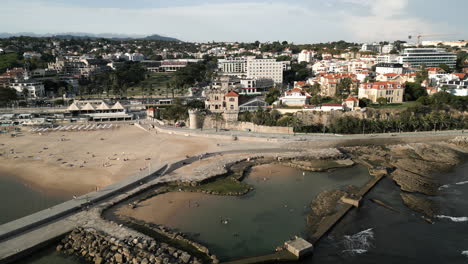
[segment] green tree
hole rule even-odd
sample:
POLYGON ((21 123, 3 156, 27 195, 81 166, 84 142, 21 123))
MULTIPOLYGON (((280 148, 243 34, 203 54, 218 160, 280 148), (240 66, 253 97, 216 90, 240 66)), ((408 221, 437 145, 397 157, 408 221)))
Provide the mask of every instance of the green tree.
POLYGON ((387 104, 387 99, 383 97, 379 97, 378 99, 377 97, 377 102, 379 105, 383 105, 387 104))
POLYGON ((17 96, 16 90, 8 88, 1 88, 0 86, 0 106, 7 106, 12 102, 18 99, 17 96))
POLYGON ((266 96, 266 97, 265 101, 270 105, 274 103, 278 98, 280 95, 281 94, 279 89, 275 88, 271 88, 268 92, 266 96))
POLYGON ((450 73, 451 71, 451 69, 448 65, 444 64, 440 64, 439 67, 440 68, 444 70, 445 72, 450 73))
POLYGON ((427 95, 427 91, 423 88, 419 82, 409 83, 411 82, 406 82, 405 85, 404 97, 405 101, 416 101, 419 97, 427 95))

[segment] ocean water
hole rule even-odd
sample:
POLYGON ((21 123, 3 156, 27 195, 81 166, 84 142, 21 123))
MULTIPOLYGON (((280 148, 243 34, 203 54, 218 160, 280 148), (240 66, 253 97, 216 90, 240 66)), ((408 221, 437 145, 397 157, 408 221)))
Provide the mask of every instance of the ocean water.
POLYGON ((0 225, 39 211, 71 199, 68 195, 58 195, 52 194, 36 189, 29 185, 21 182, 12 177, 0 175, 0 197, 2 201, 0 204, 0 225))
MULTIPOLYGON (((438 217, 434 219, 435 224, 429 224, 421 220, 420 215, 406 208, 401 201, 399 188, 390 179, 384 179, 367 195, 361 208, 352 210, 315 248, 314 255, 299 262, 308 264, 313 263, 419 263, 423 264, 432 263, 468 263, 468 224, 465 220, 468 214, 468 162, 450 172, 439 175, 444 186, 438 196, 433 198, 439 206, 438 217), (403 214, 397 213, 370 202, 369 198, 380 200, 393 207, 403 212, 403 214)), ((8 215, 1 215, 4 222, 17 217, 42 209, 58 199, 45 196, 42 202, 37 201, 41 195, 32 193, 28 186, 21 187, 10 182, 0 177, 0 196, 5 198, 19 196, 23 193, 31 197, 21 202, 22 197, 4 204, 2 208, 8 215), (4 182, 9 184, 10 188, 5 187, 4 182)), ((218 242, 209 243, 210 236, 193 233, 200 240, 208 241, 207 246, 214 247, 216 251, 220 252, 232 249, 238 251, 234 255, 252 253, 251 249, 242 249, 242 243, 250 239, 254 242, 259 242, 258 237, 262 240, 269 240, 276 235, 268 233, 266 226, 257 231, 253 231, 252 236, 246 238, 234 236, 237 230, 230 230, 233 225, 221 226, 219 220, 220 216, 230 218, 228 214, 220 214, 218 209, 211 212, 211 216, 207 218, 207 226, 219 225, 226 230, 219 234, 218 242), (216 219, 212 224, 210 219, 216 219)), ((51 247, 19 262, 23 264, 43 264, 50 263, 79 264, 83 262, 76 258, 68 257, 56 252, 51 247)), ((277 221, 271 216, 276 213, 272 212, 255 216, 256 221, 277 221)), ((281 183, 268 182, 271 184, 284 185, 283 192, 293 197, 297 195, 291 188, 281 183)), ((352 174, 346 169, 331 177, 336 180, 352 174)), ((301 223, 304 219, 290 216, 290 220, 286 223, 301 223)), ((294 207, 298 215, 303 215, 307 212, 306 208, 294 207)), ((237 221, 238 217, 245 218, 245 215, 235 214, 230 220, 234 225, 237 221)), ((268 199, 279 199, 271 196, 262 198, 264 204, 268 204, 268 199)), ((203 218, 187 218, 186 221, 203 221, 203 218)), ((301 184, 302 173, 294 177, 301 184)), ((279 208, 272 207, 264 210, 271 211, 279 208)), ((250 195, 255 196, 260 191, 257 187, 257 192, 250 195)), ((276 244, 276 240, 271 242, 272 246, 276 244)))
POLYGON ((363 206, 347 215, 333 230, 330 234, 317 245, 314 255, 301 263, 387 263, 468 263, 468 183, 468 162, 448 173, 440 174, 440 179, 446 186, 440 189, 438 196, 432 198, 438 206, 439 210, 433 224, 429 224, 421 219, 421 215, 406 208, 401 200, 399 188, 390 179, 383 179, 366 197, 363 206), (380 200, 404 213, 402 214, 391 211, 371 202, 369 198, 380 200))

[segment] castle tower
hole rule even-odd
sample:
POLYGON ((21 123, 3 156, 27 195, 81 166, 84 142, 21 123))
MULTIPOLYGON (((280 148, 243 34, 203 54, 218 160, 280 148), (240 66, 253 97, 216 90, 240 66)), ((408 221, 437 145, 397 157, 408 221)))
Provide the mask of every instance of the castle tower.
POLYGON ((189 111, 188 109, 189 117, 189 128, 193 130, 200 128, 199 119, 199 111, 196 109, 190 109, 189 111))

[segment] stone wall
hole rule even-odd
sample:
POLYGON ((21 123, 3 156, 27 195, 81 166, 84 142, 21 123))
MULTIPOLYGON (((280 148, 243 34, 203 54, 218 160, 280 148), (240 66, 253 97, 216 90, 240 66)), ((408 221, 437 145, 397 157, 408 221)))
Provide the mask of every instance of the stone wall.
POLYGON ((83 258, 88 261, 96 264, 107 263, 159 263, 173 263, 186 264, 188 263, 197 264, 202 262, 185 252, 172 247, 164 243, 159 243, 152 239, 132 238, 121 240, 111 237, 106 236, 92 229, 75 229, 68 236, 63 239, 56 249, 70 255, 75 255, 83 258))
MULTIPOLYGON (((249 122, 218 122, 218 128, 221 129, 244 131, 248 130, 252 132, 264 133, 285 134, 293 134, 293 127, 274 127, 257 125, 253 123, 249 122)), ((216 127, 216 123, 208 117, 204 119, 203 127, 208 129, 212 129, 216 127)))

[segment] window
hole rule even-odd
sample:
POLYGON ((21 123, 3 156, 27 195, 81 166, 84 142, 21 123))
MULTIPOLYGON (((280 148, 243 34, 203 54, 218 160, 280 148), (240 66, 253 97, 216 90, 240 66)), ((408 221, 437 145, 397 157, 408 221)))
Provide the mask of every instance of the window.
POLYGON ((230 98, 229 101, 231 102, 235 102, 235 98, 230 98))

